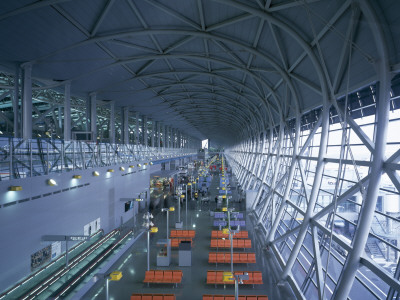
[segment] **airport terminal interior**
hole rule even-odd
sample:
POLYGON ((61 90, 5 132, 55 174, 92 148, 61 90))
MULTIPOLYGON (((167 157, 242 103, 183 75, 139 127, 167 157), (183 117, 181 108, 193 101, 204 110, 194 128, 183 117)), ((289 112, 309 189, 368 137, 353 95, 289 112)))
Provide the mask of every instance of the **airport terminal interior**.
POLYGON ((23 299, 192 300, 251 300, 400 299, 400 0, 1 0, 0 5, 0 211, 0 300, 23 299))

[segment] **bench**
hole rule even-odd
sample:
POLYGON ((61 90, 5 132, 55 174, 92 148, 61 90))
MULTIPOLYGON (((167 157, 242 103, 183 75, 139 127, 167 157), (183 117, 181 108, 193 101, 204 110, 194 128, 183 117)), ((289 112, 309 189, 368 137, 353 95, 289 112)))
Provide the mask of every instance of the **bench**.
POLYGON ((176 300, 176 296, 173 294, 139 294, 136 293, 132 294, 130 299, 133 300, 176 300))
MULTIPOLYGON (((230 263, 231 261, 231 253, 227 252, 210 252, 208 262, 217 264, 218 263, 230 263)), ((256 263, 256 260, 255 253, 233 253, 233 263, 244 263, 248 264, 249 263, 256 263)))
POLYGON ((145 279, 142 281, 145 283, 172 283, 177 285, 177 284, 182 282, 182 278, 183 274, 181 270, 150 270, 145 272, 145 279))
MULTIPOLYGON (((230 215, 231 219, 243 219, 244 216, 243 213, 239 212, 231 212, 230 215)), ((214 212, 214 218, 219 219, 223 219, 227 218, 227 213, 223 212, 214 212)))
POLYGON ((171 230, 170 235, 171 238, 194 238, 195 236, 195 230, 171 230))
MULTIPOLYGON (((235 300, 235 296, 233 295, 203 295, 203 300, 235 300)), ((243 295, 238 296, 238 298, 240 300, 268 300, 268 297, 265 295, 247 295, 249 296, 243 295)))
MULTIPOLYGON (((222 231, 214 230, 211 233, 211 238, 229 238, 229 235, 227 234, 223 234, 223 232, 222 231)), ((233 235, 233 238, 236 239, 248 239, 248 231, 241 231, 233 235)))
MULTIPOLYGON (((234 281, 224 281, 223 278, 223 274, 227 271, 207 271, 207 284, 215 284, 215 286, 218 284, 224 284, 222 285, 230 284, 234 284, 234 281)), ((249 278, 248 280, 243 280, 243 284, 250 284, 254 286, 256 284, 263 284, 262 277, 262 273, 259 271, 247 271, 249 278)), ((239 275, 243 275, 244 271, 235 271, 234 274, 239 275)))
MULTIPOLYGON (((231 247, 230 242, 230 240, 224 239, 226 240, 220 239, 211 239, 211 242, 210 247, 213 248, 229 248, 231 247)), ((252 248, 251 241, 250 239, 234 239, 233 238, 232 243, 233 248, 252 248)))
MULTIPOLYGON (((246 221, 242 220, 231 220, 230 225, 232 226, 236 226, 240 225, 241 227, 245 227, 246 225, 246 221)), ((214 226, 219 227, 219 226, 223 227, 227 226, 227 221, 221 220, 214 220, 213 225, 214 226)))
POLYGON ((191 238, 172 238, 171 241, 171 247, 174 248, 178 248, 181 241, 190 241, 192 246, 193 242, 191 238))

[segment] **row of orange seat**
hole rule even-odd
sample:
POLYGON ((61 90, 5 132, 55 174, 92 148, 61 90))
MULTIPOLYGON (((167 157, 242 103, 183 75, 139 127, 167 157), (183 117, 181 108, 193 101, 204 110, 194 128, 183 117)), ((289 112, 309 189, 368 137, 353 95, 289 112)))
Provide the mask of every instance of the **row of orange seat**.
POLYGON ((177 284, 182 282, 182 280, 183 274, 181 270, 164 270, 166 271, 160 270, 150 270, 145 272, 145 278, 142 282, 149 283, 172 283, 177 284))
MULTIPOLYGON (((234 281, 224 281, 224 276, 225 271, 207 271, 207 284, 234 284, 234 281)), ((253 284, 251 285, 259 284, 263 284, 262 277, 262 273, 259 271, 247 271, 249 278, 248 280, 243 280, 243 284, 253 284)), ((243 275, 244 271, 235 271, 234 274, 237 275, 243 275)))
MULTIPOLYGON (((218 239, 211 239, 211 242, 210 247, 213 248, 229 248, 231 247, 230 240, 218 239)), ((232 244, 233 248, 252 248, 251 241, 250 239, 234 239, 233 241, 232 239, 232 244)))
POLYGON ((173 238, 181 238, 179 237, 186 238, 194 238, 195 236, 195 230, 171 230, 170 233, 170 237, 173 238))
MULTIPOLYGON (((235 296, 233 295, 203 295, 203 300, 235 300, 235 296)), ((238 299, 241 300, 268 300, 268 297, 265 295, 251 295, 245 296, 247 295, 241 295, 243 296, 238 296, 238 299)))
MULTIPOLYGON (((133 300, 176 300, 176 296, 173 294, 139 294, 136 293, 132 294, 130 299, 133 300)), ((211 297, 210 299, 212 299, 211 297)))
MULTIPOLYGON (((221 231, 217 230, 213 230, 211 233, 211 238, 229 238, 229 234, 225 234, 221 231)), ((236 239, 248 239, 248 231, 244 231, 244 230, 233 235, 233 238, 236 239)))
POLYGON ((191 246, 193 246, 193 242, 191 238, 172 238, 171 241, 171 247, 174 248, 180 247, 179 246, 180 242, 183 241, 189 241, 191 242, 191 246))
MULTIPOLYGON (((230 263, 231 261, 231 253, 225 252, 210 252, 208 262, 211 263, 230 263)), ((256 263, 256 258, 255 253, 233 253, 233 263, 256 263)))

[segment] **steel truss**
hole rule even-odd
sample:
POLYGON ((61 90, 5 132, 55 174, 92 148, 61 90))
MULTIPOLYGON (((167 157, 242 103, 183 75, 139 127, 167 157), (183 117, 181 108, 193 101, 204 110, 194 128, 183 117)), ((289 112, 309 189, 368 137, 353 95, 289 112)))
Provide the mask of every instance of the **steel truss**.
POLYGON ((0 138, 0 180, 6 180, 60 173, 76 170, 80 170, 113 165, 143 162, 149 163, 152 161, 162 160, 194 154, 196 154, 195 149, 183 148, 165 148, 149 147, 142 145, 120 144, 97 143, 82 141, 66 141, 55 139, 37 139, 27 140, 12 138, 0 138))

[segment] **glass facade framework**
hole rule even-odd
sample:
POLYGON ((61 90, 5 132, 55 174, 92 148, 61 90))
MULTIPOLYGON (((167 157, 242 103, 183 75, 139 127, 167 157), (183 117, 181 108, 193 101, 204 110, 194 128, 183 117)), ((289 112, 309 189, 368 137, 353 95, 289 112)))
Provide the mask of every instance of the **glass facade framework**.
MULTIPOLYGON (((303 295, 308 299, 318 299, 322 294, 329 299, 334 295, 338 282, 344 271, 346 260, 353 249, 353 241, 358 228, 360 214, 365 203, 366 191, 370 180, 377 126, 380 122, 377 118, 377 85, 371 85, 364 89, 349 95, 346 124, 340 121, 337 111, 333 105, 330 109, 326 153, 321 181, 318 189, 317 200, 300 249, 290 270, 290 279, 303 295), (357 101, 358 106, 352 104, 357 101)), ((295 122, 289 121, 282 129, 279 125, 272 129, 274 134, 266 134, 259 140, 252 138, 236 146, 228 151, 227 156, 242 187, 259 191, 252 207, 255 219, 266 233, 267 245, 275 254, 284 270, 297 239, 309 202, 316 174, 317 163, 322 131, 321 124, 322 109, 317 109, 301 117, 297 159, 293 161, 295 122), (293 163, 294 173, 291 181, 288 175, 293 163), (284 199, 285 189, 288 189, 288 197, 284 199), (279 209, 282 205, 283 211, 279 215, 279 209), (272 226, 276 223, 276 229, 272 226)), ((388 299, 398 295, 398 290, 389 282, 398 282, 399 275, 400 203, 400 179, 399 175, 400 147, 400 139, 398 134, 400 127, 398 100, 393 88, 391 95, 385 154, 387 159, 382 170, 382 180, 379 188, 376 207, 367 241, 364 247, 365 254, 360 259, 362 263, 357 271, 354 284, 349 294, 350 299, 360 298, 361 293, 365 298, 388 299)), ((337 99, 339 104, 343 103, 343 99, 337 99)), ((342 121, 345 113, 341 113, 342 121)))

